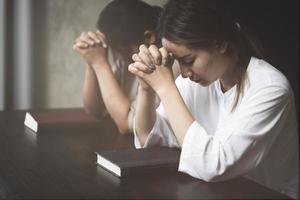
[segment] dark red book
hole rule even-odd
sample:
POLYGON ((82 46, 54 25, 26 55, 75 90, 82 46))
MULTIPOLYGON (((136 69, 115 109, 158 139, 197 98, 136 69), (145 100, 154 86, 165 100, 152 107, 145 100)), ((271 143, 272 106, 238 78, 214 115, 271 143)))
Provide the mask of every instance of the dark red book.
POLYGON ((65 127, 63 128, 71 127, 75 128, 80 126, 82 127, 86 127, 93 126, 100 123, 98 122, 101 122, 88 114, 82 109, 62 109, 60 110, 38 111, 31 112, 27 112, 25 116, 24 124, 29 128, 35 132, 39 132, 43 130, 54 128, 65 127))

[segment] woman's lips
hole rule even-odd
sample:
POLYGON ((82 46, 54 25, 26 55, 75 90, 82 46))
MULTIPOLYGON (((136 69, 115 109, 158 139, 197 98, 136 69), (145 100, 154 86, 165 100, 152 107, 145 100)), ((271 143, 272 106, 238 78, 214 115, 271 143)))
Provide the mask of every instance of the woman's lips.
POLYGON ((200 79, 193 81, 203 86, 209 85, 208 84, 208 82, 204 80, 200 79))
POLYGON ((201 84, 206 84, 207 83, 204 79, 198 78, 194 77, 196 78, 190 77, 190 80, 197 83, 203 85, 201 84))
POLYGON ((204 81, 200 79, 193 79, 191 80, 197 83, 204 81))

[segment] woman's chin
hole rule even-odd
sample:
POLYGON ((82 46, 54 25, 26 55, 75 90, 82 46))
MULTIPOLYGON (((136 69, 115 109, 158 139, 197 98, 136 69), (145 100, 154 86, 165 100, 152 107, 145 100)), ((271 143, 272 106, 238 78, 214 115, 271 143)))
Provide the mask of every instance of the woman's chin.
POLYGON ((204 87, 206 87, 210 85, 211 83, 208 81, 200 80, 202 81, 200 81, 197 83, 204 87))

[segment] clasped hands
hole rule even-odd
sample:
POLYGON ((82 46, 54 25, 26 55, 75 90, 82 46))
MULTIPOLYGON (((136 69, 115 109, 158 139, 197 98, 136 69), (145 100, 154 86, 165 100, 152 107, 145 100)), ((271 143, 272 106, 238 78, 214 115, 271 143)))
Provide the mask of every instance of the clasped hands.
POLYGON ((74 51, 75 51, 82 56, 89 65, 93 67, 98 64, 100 64, 100 66, 105 62, 107 62, 107 48, 106 39, 105 35, 101 32, 99 31, 95 31, 97 32, 82 32, 80 36, 76 39, 75 43, 73 46, 74 51))
POLYGON ((141 83, 140 85, 144 90, 149 90, 149 85, 159 96, 164 92, 168 91, 170 87, 174 86, 174 79, 173 75, 172 68, 174 61, 174 56, 170 53, 163 47, 159 48, 155 45, 151 45, 148 49, 144 44, 139 47, 139 52, 133 55, 132 58, 134 62, 129 65, 128 70, 132 73, 139 77, 141 83))

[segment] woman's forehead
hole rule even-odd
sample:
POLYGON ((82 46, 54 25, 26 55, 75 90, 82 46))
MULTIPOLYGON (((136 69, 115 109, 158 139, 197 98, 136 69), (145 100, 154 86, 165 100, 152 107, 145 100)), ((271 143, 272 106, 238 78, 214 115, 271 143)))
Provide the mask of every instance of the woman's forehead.
POLYGON ((172 52, 175 56, 180 57, 183 55, 188 54, 186 53, 190 53, 193 51, 189 49, 185 46, 181 44, 177 44, 173 42, 166 39, 167 38, 162 38, 162 43, 163 47, 164 47, 168 50, 166 51, 172 52))

